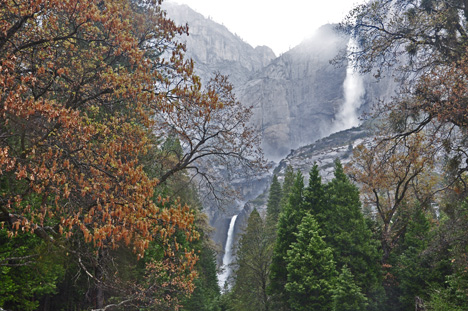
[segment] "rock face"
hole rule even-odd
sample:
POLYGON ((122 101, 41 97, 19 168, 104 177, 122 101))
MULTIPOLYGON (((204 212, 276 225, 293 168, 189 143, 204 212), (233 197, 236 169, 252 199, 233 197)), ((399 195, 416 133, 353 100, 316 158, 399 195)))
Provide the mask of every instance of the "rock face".
POLYGON ((315 35, 273 61, 259 72, 238 91, 239 97, 242 103, 253 105, 254 109, 253 123, 263 135, 263 146, 265 153, 270 159, 277 160, 288 153, 292 149, 311 142, 328 134, 336 112, 343 101, 343 82, 346 76, 346 69, 333 67, 329 62, 340 50, 346 48, 347 38, 339 37, 330 24, 321 28, 315 35))
POLYGON ((293 149, 329 134, 334 115, 343 101, 343 82, 346 76, 346 68, 336 68, 328 62, 342 49, 346 49, 348 38, 338 36, 331 25, 324 26, 315 35, 291 50, 277 58, 269 47, 253 48, 224 27, 194 11, 185 5, 178 5, 170 2, 165 5, 169 17, 179 24, 189 23, 189 36, 182 38, 187 43, 187 56, 194 59, 197 73, 205 83, 214 72, 218 71, 229 76, 238 99, 247 106, 253 106, 254 115, 251 122, 262 134, 264 151, 267 157, 274 160, 279 160, 293 149))
MULTIPOLYGON (((347 48, 349 38, 339 34, 334 29, 334 25, 324 25, 311 37, 296 47, 276 58, 271 49, 265 46, 254 48, 232 33, 224 26, 204 17, 187 6, 170 3, 164 4, 169 16, 179 24, 188 24, 190 36, 182 38, 187 43, 187 56, 192 58, 195 62, 197 73, 206 83, 215 71, 229 76, 238 99, 246 106, 252 106, 254 114, 251 123, 262 133, 262 146, 268 159, 278 161, 294 149, 313 142, 332 133, 336 116, 344 102, 343 84, 346 77, 346 62, 340 68, 330 64, 330 60, 347 48)), ((366 92, 358 113, 368 112, 377 98, 389 97, 395 87, 389 79, 377 84, 372 76, 363 77, 366 92)))
POLYGON ((373 131, 368 123, 357 127, 334 133, 311 144, 304 146, 292 151, 287 157, 283 159, 275 169, 274 173, 281 179, 284 175, 285 170, 288 165, 291 165, 295 171, 301 171, 305 179, 308 179, 309 173, 315 163, 317 164, 323 181, 328 182, 334 177, 334 160, 339 159, 343 165, 349 162, 352 154, 353 148, 362 143, 365 143, 373 138, 373 131))
POLYGON ((231 33, 226 27, 206 18, 202 15, 196 12, 186 5, 180 5, 169 2, 165 2, 163 7, 167 12, 168 16, 178 24, 182 25, 189 24, 189 36, 184 36, 181 40, 186 42, 187 48, 187 56, 194 60, 197 74, 201 77, 203 82, 207 82, 214 72, 218 71, 223 74, 229 76, 231 82, 236 88, 242 85, 251 78, 253 73, 267 65, 270 61, 276 57, 273 51, 269 48, 265 46, 254 48, 245 42, 239 37, 231 33))

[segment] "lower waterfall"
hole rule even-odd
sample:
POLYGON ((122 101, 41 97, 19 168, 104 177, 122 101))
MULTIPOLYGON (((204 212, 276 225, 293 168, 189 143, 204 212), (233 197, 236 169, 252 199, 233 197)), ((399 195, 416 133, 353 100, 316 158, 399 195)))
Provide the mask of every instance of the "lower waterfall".
POLYGON ((229 227, 228 232, 222 264, 221 268, 222 270, 220 274, 218 274, 218 281, 219 287, 223 290, 226 282, 230 274, 231 270, 230 265, 232 261, 232 253, 234 230, 236 220, 239 215, 234 215, 231 219, 229 227))

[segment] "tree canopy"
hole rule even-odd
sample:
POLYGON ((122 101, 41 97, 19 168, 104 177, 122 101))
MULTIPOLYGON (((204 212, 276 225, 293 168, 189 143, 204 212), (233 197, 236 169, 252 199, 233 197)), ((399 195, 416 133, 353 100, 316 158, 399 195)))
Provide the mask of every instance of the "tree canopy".
MULTIPOLYGON (((2 1, 0 8, 0 216, 2 227, 10 238, 27 233, 33 234, 67 254, 94 285, 90 298, 94 308, 103 308, 112 305, 103 293, 113 293, 120 298, 112 306, 159 305, 178 309, 176 293, 191 294, 196 273, 194 267, 198 257, 190 243, 200 238, 195 225, 196 210, 177 197, 169 197, 160 190, 163 183, 180 171, 190 168, 200 171, 202 164, 193 162, 206 155, 252 168, 261 166, 261 154, 258 148, 257 137, 247 125, 250 112, 236 101, 226 77, 217 74, 210 85, 202 87, 200 80, 193 72, 193 61, 184 58, 184 45, 178 42, 178 37, 188 32, 188 27, 174 24, 161 8, 161 0, 47 1, 2 1), (125 254, 125 248, 137 259, 146 258, 134 267, 145 265, 144 273, 132 283, 116 282, 112 257, 125 254), (177 156, 160 150, 168 147, 162 145, 171 135, 180 146, 177 156)), ((0 264, 26 264, 22 255, 3 258, 0 264)))
MULTIPOLYGON (((460 221, 459 215, 463 214, 464 202, 467 192, 467 143, 465 135, 467 127, 466 95, 467 75, 467 38, 468 2, 464 0, 376 0, 356 7, 341 25, 340 29, 357 37, 358 47, 351 53, 357 61, 358 70, 372 73, 378 78, 390 76, 396 79, 401 86, 395 97, 377 105, 373 117, 378 127, 375 140, 367 142, 356 149, 350 168, 352 176, 361 184, 365 203, 376 209, 377 228, 381 237, 384 268, 388 271, 384 284, 390 297, 397 286, 394 278, 407 276, 409 265, 418 257, 420 261, 423 254, 437 254, 438 262, 432 268, 445 261, 449 253, 453 258, 453 263, 458 262, 460 257, 451 251, 465 244, 460 240, 455 243, 445 228, 445 221, 453 226, 460 221), (415 246, 402 252, 401 247, 409 241, 411 227, 422 213, 437 215, 435 222, 440 221, 437 231, 442 236, 435 246, 428 246, 429 250, 423 251, 415 246), (392 259, 399 254, 397 263, 392 259), (392 265, 397 264, 402 271, 392 265)), ((399 283, 406 293, 419 294, 415 297, 400 296, 401 302, 408 307, 417 299, 416 308, 455 309, 463 305, 453 303, 452 289, 445 286, 429 299, 409 279, 399 279, 399 283), (425 299, 433 300, 426 303, 425 299)), ((457 283, 462 292, 466 295, 466 287, 460 286, 466 278, 466 274, 444 270, 450 284, 457 283)), ((412 270, 427 281, 434 277, 423 268, 419 272, 412 270)), ((459 271, 454 264, 451 268, 459 271)))

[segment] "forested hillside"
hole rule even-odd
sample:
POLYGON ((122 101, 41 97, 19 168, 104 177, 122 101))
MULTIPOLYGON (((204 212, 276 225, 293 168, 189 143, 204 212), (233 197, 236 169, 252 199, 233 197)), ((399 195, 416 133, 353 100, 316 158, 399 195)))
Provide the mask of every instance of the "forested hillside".
MULTIPOLYGON (((391 311, 395 310, 454 311, 468 310, 468 138, 468 2, 464 0, 375 0, 355 8, 339 26, 323 28, 335 34, 340 31, 347 40, 336 42, 343 50, 331 63, 353 65, 368 78, 395 80, 400 88, 390 96, 372 100, 367 93, 366 105, 374 107, 364 127, 341 132, 290 153, 275 170, 268 191, 250 203, 239 217, 246 219, 239 238, 230 237, 234 247, 227 250, 232 264, 223 268, 232 271, 225 284, 219 284, 217 258, 222 253, 210 238, 214 236, 204 205, 210 199, 221 209, 243 200, 232 191, 234 183, 243 183, 247 176, 267 176, 268 169, 260 149, 262 134, 252 123, 253 108, 239 102, 228 78, 220 71, 202 79, 194 73, 196 62, 187 56, 184 42, 190 26, 179 26, 168 17, 160 0, 5 0, 0 6, 0 310, 18 311, 139 310, 256 310, 391 311), (252 208, 266 202, 266 211, 252 208), (348 38, 353 38, 356 47, 350 50, 348 38)), ((302 47, 268 65, 271 50, 251 48, 238 40, 241 50, 223 49, 219 61, 225 66, 224 56, 243 61, 236 84, 246 72, 252 75, 249 94, 270 78, 265 72, 301 66, 281 66, 298 52, 308 65, 306 76, 320 77, 302 47), (248 52, 255 67, 243 58, 242 49, 248 52)), ((338 84, 334 100, 341 97, 342 78, 338 84)), ((308 110, 316 119, 321 111, 308 110)), ((297 77, 306 87, 310 80, 297 77)))

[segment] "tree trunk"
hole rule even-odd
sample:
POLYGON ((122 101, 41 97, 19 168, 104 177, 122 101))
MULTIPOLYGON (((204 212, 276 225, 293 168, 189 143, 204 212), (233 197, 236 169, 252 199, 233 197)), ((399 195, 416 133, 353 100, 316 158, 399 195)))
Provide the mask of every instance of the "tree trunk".
POLYGON ((425 305, 423 299, 419 298, 421 297, 416 296, 415 299, 415 311, 426 311, 425 305))

